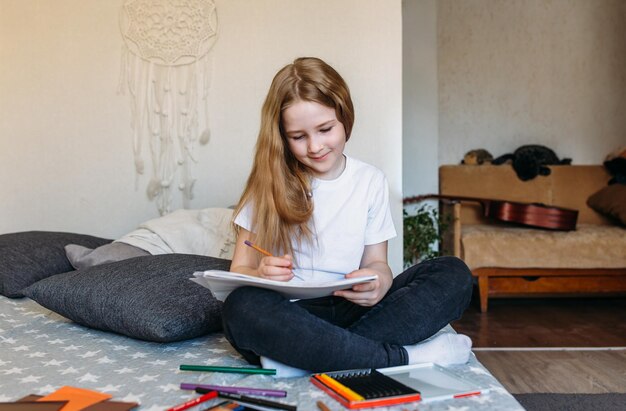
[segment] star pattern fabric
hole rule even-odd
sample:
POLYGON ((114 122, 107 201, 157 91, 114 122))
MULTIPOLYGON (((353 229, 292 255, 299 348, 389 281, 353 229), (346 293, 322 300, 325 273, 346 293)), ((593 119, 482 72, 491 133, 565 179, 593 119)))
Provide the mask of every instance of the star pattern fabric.
MULTIPOLYGON (((138 411, 161 411, 198 396, 193 392, 180 389, 180 383, 190 383, 267 388, 288 391, 288 397, 278 400, 297 405, 299 410, 317 410, 316 401, 322 400, 334 411, 345 410, 342 406, 310 383, 307 377, 288 379, 276 379, 270 376, 179 371, 180 364, 243 366, 248 365, 229 344, 221 333, 175 343, 152 343, 80 326, 26 298, 13 300, 0 296, 0 402, 13 401, 30 394, 46 395, 66 385, 93 390, 113 395, 113 401, 139 402, 138 411)), ((472 356, 467 365, 453 367, 456 372, 491 390, 488 395, 424 403, 407 404, 377 410, 466 410, 523 410, 509 392, 472 356)))

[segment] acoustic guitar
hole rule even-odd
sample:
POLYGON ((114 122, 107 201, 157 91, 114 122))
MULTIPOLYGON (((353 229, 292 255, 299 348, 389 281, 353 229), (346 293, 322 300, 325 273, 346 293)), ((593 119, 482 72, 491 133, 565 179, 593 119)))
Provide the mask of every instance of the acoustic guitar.
POLYGON ((519 224, 531 227, 562 231, 570 231, 576 229, 578 214, 578 210, 549 206, 539 203, 526 203, 469 197, 448 195, 427 194, 427 195, 408 197, 403 199, 403 204, 409 204, 421 201, 427 199, 446 199, 450 200, 479 202, 483 209, 484 216, 488 218, 493 218, 500 221, 519 224))

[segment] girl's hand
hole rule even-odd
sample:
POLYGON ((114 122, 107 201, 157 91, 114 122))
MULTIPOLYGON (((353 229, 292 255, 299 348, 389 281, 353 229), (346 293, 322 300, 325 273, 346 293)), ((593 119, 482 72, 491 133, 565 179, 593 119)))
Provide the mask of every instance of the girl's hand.
POLYGON ((294 276, 293 271, 293 258, 289 255, 284 255, 283 257, 271 256, 266 256, 261 259, 257 270, 258 276, 269 280, 280 281, 290 281, 294 276))
POLYGON ((387 241, 381 243, 365 246, 361 264, 359 269, 347 274, 345 277, 348 278, 376 275, 378 279, 361 284, 354 285, 351 290, 345 290, 337 291, 332 295, 343 297, 352 302, 358 305, 369 307, 376 305, 384 297, 391 287, 393 280, 393 276, 390 268, 387 262, 387 241))
POLYGON ((285 255, 281 257, 277 256, 268 255, 259 260, 260 253, 268 253, 265 251, 260 251, 246 245, 246 240, 254 244, 255 237, 250 231, 240 228, 237 237, 237 241, 230 268, 230 271, 242 274, 278 281, 289 281, 294 277, 293 271, 293 258, 289 255, 285 255))
POLYGON ((334 292, 333 295, 345 298, 350 301, 358 305, 369 307, 376 305, 384 297, 391 286, 392 281, 389 276, 368 268, 364 268, 351 272, 344 277, 351 278, 376 275, 378 279, 368 282, 354 285, 351 290, 343 290, 334 292))

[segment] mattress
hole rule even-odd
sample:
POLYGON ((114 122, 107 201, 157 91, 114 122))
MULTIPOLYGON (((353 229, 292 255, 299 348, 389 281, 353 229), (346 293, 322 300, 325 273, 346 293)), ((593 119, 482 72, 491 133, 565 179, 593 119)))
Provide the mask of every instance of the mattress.
MULTIPOLYGON (((179 387, 183 383, 254 387, 286 391, 288 396, 274 400, 298 406, 298 410, 318 410, 316 403, 320 399, 332 410, 345 410, 341 405, 311 383, 307 377, 288 379, 277 379, 271 376, 179 371, 179 365, 184 364, 242 366, 247 364, 229 344, 221 333, 215 333, 202 337, 175 343, 152 343, 80 326, 26 298, 10 299, 0 296, 0 402, 14 401, 29 394, 45 395, 67 385, 109 393, 114 401, 137 402, 139 411, 160 411, 194 398, 197 394, 179 387)), ((492 410, 524 410, 514 398, 472 355, 468 364, 450 367, 455 372, 490 390, 487 394, 472 397, 444 400, 427 403, 414 403, 379 409, 384 410, 492 410)), ((206 409, 210 403, 192 409, 206 409)))

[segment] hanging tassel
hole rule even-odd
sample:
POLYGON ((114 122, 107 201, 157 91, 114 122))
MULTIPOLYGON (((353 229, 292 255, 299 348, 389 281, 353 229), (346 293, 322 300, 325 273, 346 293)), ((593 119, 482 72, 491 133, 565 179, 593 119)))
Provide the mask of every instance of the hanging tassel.
POLYGON ((210 131, 207 127, 201 135, 199 139, 199 143, 203 145, 207 145, 209 143, 211 135, 210 131))
POLYGON ((125 90, 127 79, 126 81, 127 67, 127 63, 128 53, 127 46, 123 45, 121 50, 120 67, 120 71, 119 75, 117 93, 123 95, 125 94, 125 90))
POLYGON ((120 25, 126 43, 121 52, 118 92, 122 94, 128 89, 131 102, 131 127, 133 131, 133 152, 136 180, 149 169, 149 180, 146 190, 148 198, 156 204, 161 215, 170 211, 173 191, 182 193, 184 206, 189 207, 195 180, 192 174, 192 164, 197 162, 193 152, 196 141, 203 145, 208 144, 211 137, 209 129, 208 96, 210 80, 209 53, 217 38, 217 14, 214 0, 199 0, 192 2, 162 2, 158 0, 146 0, 146 4, 159 6, 156 12, 160 17, 170 10, 181 8, 188 11, 185 18, 192 15, 203 19, 203 25, 194 26, 198 32, 190 33, 178 27, 171 30, 175 40, 179 40, 186 36, 197 42, 194 54, 188 50, 172 50, 167 43, 151 42, 152 38, 139 29, 156 27, 151 19, 142 20, 142 14, 135 12, 139 6, 135 0, 124 0, 123 17, 128 20, 120 25), (147 148, 152 159, 150 166, 144 162, 143 155, 147 148), (204 119, 200 117, 198 104, 204 104, 204 119))
POLYGON ((199 144, 205 145, 209 143, 211 135, 209 123, 209 110, 208 97, 211 84, 212 67, 213 61, 211 55, 207 54, 201 59, 200 66, 203 70, 202 81, 202 102, 204 107, 205 123, 205 129, 202 133, 199 139, 199 144))
POLYGON ((160 194, 162 190, 161 183, 159 180, 153 177, 148 184, 146 191, 148 198, 152 201, 160 194))

